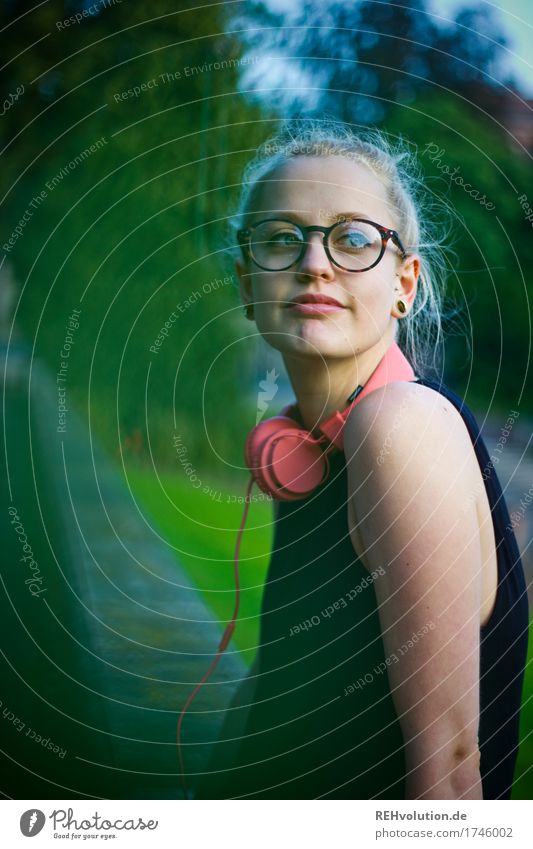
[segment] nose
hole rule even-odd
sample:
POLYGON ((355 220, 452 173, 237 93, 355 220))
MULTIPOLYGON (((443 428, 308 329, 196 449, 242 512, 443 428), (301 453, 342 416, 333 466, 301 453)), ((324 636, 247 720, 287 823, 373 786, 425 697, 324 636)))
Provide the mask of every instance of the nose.
POLYGON ((304 252, 296 268, 296 273, 302 282, 308 282, 309 277, 320 278, 332 281, 335 279, 335 271, 326 253, 323 241, 323 237, 320 232, 308 233, 304 252))

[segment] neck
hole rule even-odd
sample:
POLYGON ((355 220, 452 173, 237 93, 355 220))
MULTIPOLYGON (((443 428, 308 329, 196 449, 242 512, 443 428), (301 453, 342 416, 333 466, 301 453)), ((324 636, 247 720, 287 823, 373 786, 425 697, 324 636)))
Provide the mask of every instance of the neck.
POLYGON ((283 359, 295 395, 302 420, 308 430, 315 431, 318 425, 329 418, 337 410, 345 409, 348 398, 358 385, 364 386, 389 347, 394 337, 394 326, 374 346, 362 352, 353 354, 348 358, 311 358, 284 354, 283 359))

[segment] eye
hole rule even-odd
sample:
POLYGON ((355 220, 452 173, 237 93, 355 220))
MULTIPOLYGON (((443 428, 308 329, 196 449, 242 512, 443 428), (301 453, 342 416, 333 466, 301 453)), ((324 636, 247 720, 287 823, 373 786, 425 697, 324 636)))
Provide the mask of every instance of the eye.
POLYGON ((367 249, 375 245, 379 240, 379 235, 375 229, 367 225, 347 222, 349 223, 339 225, 332 233, 332 244, 336 247, 345 251, 356 252, 367 249))
POLYGON ((302 243, 302 236, 298 229, 288 222, 282 221, 270 221, 258 225, 255 234, 254 241, 258 244, 274 249, 289 248, 302 243))
POLYGON ((301 238, 297 232, 293 230, 287 230, 283 231, 279 231, 270 235, 268 241, 274 244, 287 245, 291 245, 297 242, 301 242, 301 238))

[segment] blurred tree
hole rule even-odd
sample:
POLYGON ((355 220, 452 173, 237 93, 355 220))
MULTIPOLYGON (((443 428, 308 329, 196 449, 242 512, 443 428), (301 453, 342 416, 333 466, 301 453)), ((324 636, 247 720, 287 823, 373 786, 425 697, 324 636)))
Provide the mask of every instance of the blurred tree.
POLYGON ((16 2, 4 7, 4 54, 10 56, 9 76, 1 78, 4 92, 22 80, 27 91, 5 116, 3 167, 0 174, 4 216, 1 241, 14 266, 23 294, 16 318, 36 352, 57 373, 69 315, 74 307, 82 309, 70 360, 67 386, 69 403, 85 411, 112 452, 135 432, 139 453, 151 449, 164 462, 175 463, 172 444, 174 426, 187 436, 192 461, 206 459, 223 474, 229 463, 242 463, 240 443, 234 438, 254 423, 255 405, 248 412, 247 399, 237 385, 248 370, 250 342, 232 343, 251 331, 241 314, 230 267, 221 251, 230 193, 236 188, 243 159, 252 154, 261 137, 260 114, 235 95, 241 45, 222 31, 221 7, 192 2, 187 10, 177 10, 167 0, 156 0, 148 6, 130 3, 103 6, 99 13, 63 28, 57 26, 83 6, 52 1, 29 12, 29 4, 16 2), (203 420, 220 459, 215 458, 202 424, 203 420), (177 319, 164 329, 173 311, 177 319))
POLYGON ((505 50, 508 45, 508 40, 502 33, 497 10, 490 6, 482 7, 476 6, 459 9, 453 20, 439 27, 437 31, 438 36, 435 47, 441 53, 432 52, 431 71, 431 78, 455 91, 463 91, 471 81, 492 84, 507 84, 511 82, 510 72, 506 70, 504 63, 505 50))
POLYGON ((262 2, 236 6, 231 26, 243 31, 243 40, 251 54, 263 56, 262 64, 254 67, 246 77, 252 88, 264 86, 264 70, 274 60, 289 61, 291 73, 303 83, 299 89, 282 92, 265 92, 264 98, 284 108, 319 114, 324 108, 345 120, 370 124, 384 122, 394 102, 410 102, 425 88, 445 87, 458 93, 473 81, 511 82, 505 69, 502 48, 508 44, 499 27, 495 11, 468 7, 458 11, 453 21, 429 11, 426 0, 396 0, 388 2, 334 0, 326 5, 313 0, 274 13, 262 2))
POLYGON ((434 217, 452 221, 452 230, 447 241, 456 257, 449 262, 449 291, 461 309, 465 335, 458 333, 461 322, 448 326, 446 371, 453 381, 480 410, 488 403, 504 412, 518 403, 531 412, 531 373, 528 353, 531 343, 530 317, 533 292, 533 243, 530 223, 526 219, 517 198, 522 192, 533 192, 529 159, 504 141, 502 132, 482 110, 473 110, 451 94, 435 96, 423 94, 411 105, 397 105, 388 116, 387 131, 408 141, 418 155, 434 217))

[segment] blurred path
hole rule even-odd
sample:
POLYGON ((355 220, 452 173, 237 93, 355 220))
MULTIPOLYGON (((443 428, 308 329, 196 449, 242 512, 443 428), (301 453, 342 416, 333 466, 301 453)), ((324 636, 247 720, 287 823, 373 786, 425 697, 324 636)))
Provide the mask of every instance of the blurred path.
MULTIPOLYGON (((17 798, 182 798, 176 744, 177 717, 191 689, 207 670, 223 631, 177 562, 174 554, 141 517, 124 480, 113 463, 94 445, 92 454, 88 428, 71 409, 66 415, 66 432, 58 433, 57 384, 42 365, 34 362, 28 398, 28 352, 20 342, 9 354, 11 367, 6 380, 6 442, 12 497, 11 502, 4 468, 3 546, 7 549, 2 577, 3 614, 1 624, 3 653, 4 765, 10 794, 17 798), (21 528, 33 554, 22 561, 21 528), (17 510, 17 518, 7 513, 10 503, 17 510)), ((189 787, 194 787, 194 773, 203 771, 222 724, 224 711, 247 668, 230 644, 209 681, 202 689, 186 715, 183 726, 184 753, 189 787)))

